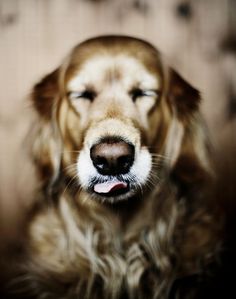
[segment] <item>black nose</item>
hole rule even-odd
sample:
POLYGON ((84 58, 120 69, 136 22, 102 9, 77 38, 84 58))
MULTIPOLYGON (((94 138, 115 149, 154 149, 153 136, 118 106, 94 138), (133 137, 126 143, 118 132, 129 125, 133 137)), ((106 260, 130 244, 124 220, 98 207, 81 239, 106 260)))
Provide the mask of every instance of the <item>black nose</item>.
POLYGON ((96 168, 100 174, 105 175, 113 175, 124 174, 128 172, 133 163, 134 159, 134 146, 124 141, 117 138, 111 138, 111 137, 103 140, 99 143, 93 146, 90 151, 90 156, 93 163, 96 168))

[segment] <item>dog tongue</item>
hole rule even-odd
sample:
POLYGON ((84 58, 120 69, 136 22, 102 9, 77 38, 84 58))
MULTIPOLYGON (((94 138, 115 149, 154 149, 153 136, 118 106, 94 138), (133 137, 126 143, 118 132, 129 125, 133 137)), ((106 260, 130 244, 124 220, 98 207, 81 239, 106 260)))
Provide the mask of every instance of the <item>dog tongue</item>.
POLYGON ((98 193, 109 193, 109 192, 117 190, 126 188, 127 186, 128 185, 124 182, 116 181, 110 181, 102 183, 101 183, 94 185, 94 191, 98 193))

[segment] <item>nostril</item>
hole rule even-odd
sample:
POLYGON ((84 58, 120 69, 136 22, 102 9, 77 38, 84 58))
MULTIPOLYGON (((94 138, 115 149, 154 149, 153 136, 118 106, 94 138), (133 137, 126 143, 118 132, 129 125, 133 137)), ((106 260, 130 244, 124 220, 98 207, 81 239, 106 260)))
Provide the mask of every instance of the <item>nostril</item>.
POLYGON ((133 157, 134 159, 133 155, 126 155, 124 156, 118 157, 117 162, 118 167, 122 170, 126 172, 126 170, 127 172, 133 163, 133 157))
POLYGON ((122 140, 115 138, 112 142, 110 137, 109 140, 105 140, 93 146, 90 151, 90 156, 93 163, 96 168, 100 174, 107 175, 111 175, 124 174, 128 172, 133 163, 134 159, 134 146, 122 140))
POLYGON ((92 158, 93 163, 97 169, 102 170, 100 171, 104 170, 104 169, 109 167, 108 162, 105 157, 103 157, 97 156, 96 158, 95 156, 93 160, 92 158))

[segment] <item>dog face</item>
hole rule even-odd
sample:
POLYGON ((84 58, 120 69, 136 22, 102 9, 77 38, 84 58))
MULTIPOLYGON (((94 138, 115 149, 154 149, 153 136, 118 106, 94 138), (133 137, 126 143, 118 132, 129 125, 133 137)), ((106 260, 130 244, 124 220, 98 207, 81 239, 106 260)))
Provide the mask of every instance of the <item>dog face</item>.
POLYGON ((122 200, 127 199, 146 191, 148 185, 158 177, 157 157, 165 157, 165 166, 170 170, 177 169, 180 164, 193 162, 194 171, 207 168, 207 156, 205 151, 203 131, 196 125, 197 111, 199 99, 198 92, 188 84, 175 72, 165 66, 157 50, 147 43, 143 41, 127 37, 105 36, 86 41, 75 48, 58 69, 44 78, 40 83, 35 86, 32 99, 41 121, 36 144, 34 148, 35 161, 39 167, 40 174, 46 185, 50 185, 62 176, 75 181, 77 185, 94 198, 113 203, 122 200))
MULTIPOLYGON (((78 143, 80 150, 77 160, 77 170, 78 178, 82 188, 110 201, 125 199, 136 193, 139 188, 147 183, 150 174, 152 161, 151 155, 147 148, 145 137, 151 143, 150 136, 141 136, 150 131, 150 115, 159 104, 162 86, 159 63, 158 59, 153 61, 156 66, 153 70, 147 68, 152 61, 141 60, 130 52, 129 43, 124 51, 116 45, 104 45, 100 51, 92 43, 86 46, 86 50, 93 51, 77 68, 77 63, 69 67, 67 71, 68 77, 65 84, 67 98, 65 102, 70 105, 78 117, 80 132, 75 134, 84 136, 82 148, 78 143)), ((75 54, 76 58, 82 56, 84 49, 79 47, 75 54)), ((60 127, 65 127, 62 123, 60 127)))

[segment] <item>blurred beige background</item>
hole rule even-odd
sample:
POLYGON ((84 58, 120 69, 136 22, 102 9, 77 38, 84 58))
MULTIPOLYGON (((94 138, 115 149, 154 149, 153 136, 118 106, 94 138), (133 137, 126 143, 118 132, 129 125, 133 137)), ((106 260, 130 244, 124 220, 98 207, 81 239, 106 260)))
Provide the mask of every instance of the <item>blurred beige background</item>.
POLYGON ((0 82, 1 86, 0 101, 0 201, 0 232, 8 236, 13 236, 19 227, 26 208, 31 202, 31 192, 34 186, 33 173, 25 151, 24 137, 29 125, 30 113, 27 109, 28 103, 26 99, 33 84, 39 80, 42 76, 56 67, 71 48, 79 42, 90 37, 103 34, 124 34, 144 38, 157 46, 170 63, 189 81, 200 90, 203 96, 202 110, 208 123, 212 140, 217 146, 225 135, 230 141, 235 140, 236 99, 236 1, 232 0, 0 0, 0 82))

